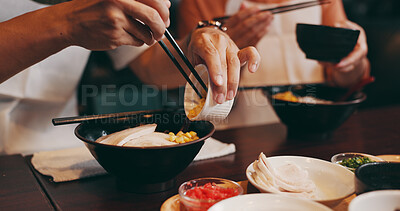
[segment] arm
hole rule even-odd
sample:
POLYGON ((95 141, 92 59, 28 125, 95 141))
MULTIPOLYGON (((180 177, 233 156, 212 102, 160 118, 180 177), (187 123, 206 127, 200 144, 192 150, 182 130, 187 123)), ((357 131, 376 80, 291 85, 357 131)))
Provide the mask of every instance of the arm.
POLYGON ((322 6, 322 21, 323 25, 328 25, 338 27, 351 28, 360 30, 360 35, 356 45, 354 49, 347 57, 343 58, 340 62, 336 64, 330 63, 322 63, 325 69, 326 73, 326 78, 328 82, 334 85, 342 87, 349 87, 355 84, 364 78, 368 77, 370 72, 370 65, 368 60, 366 56, 368 51, 366 40, 366 36, 364 30, 358 25, 348 20, 344 11, 343 5, 341 0, 333 0, 331 4, 326 5, 322 6))
POLYGON ((0 23, 0 83, 4 81, 28 67, 69 46, 76 45, 92 50, 101 50, 112 49, 120 45, 132 45, 139 46, 144 43, 151 44, 160 39, 165 31, 165 27, 169 25, 169 15, 168 8, 171 2, 162 0, 148 1, 149 0, 134 1, 118 0, 114 1, 108 0, 75 0, 28 13, 4 22, 0 23), (140 19, 142 23, 135 20, 140 19))
MULTIPOLYGON (((218 29, 211 27, 204 27, 206 28, 197 29, 183 39, 177 42, 191 61, 193 65, 203 63, 207 65, 212 83, 212 89, 216 102, 221 103, 227 100, 233 99, 236 94, 239 81, 240 69, 241 64, 249 63, 249 72, 255 72, 258 67, 260 57, 254 47, 250 47, 240 50, 237 47, 228 35, 218 29)), ((131 68, 135 73, 144 83, 155 84, 159 86, 169 86, 166 88, 175 88, 184 85, 185 81, 176 68, 163 51, 161 47, 157 45, 153 45, 140 56, 133 60, 130 65, 131 68)), ((178 57, 175 51, 172 51, 175 57, 178 57)), ((169 49, 174 49, 168 43, 169 49)), ((185 71, 189 74, 188 70, 185 71)))

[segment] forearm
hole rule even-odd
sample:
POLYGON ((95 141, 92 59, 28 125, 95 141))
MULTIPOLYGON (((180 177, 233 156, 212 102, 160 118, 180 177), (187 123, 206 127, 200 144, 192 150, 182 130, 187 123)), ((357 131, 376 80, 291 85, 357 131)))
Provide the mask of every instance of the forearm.
POLYGON ((32 65, 61 50, 69 45, 66 37, 63 20, 55 18, 54 14, 59 12, 54 7, 50 10, 47 8, 28 13, 5 22, 0 23, 0 83, 3 82, 19 72, 32 65))

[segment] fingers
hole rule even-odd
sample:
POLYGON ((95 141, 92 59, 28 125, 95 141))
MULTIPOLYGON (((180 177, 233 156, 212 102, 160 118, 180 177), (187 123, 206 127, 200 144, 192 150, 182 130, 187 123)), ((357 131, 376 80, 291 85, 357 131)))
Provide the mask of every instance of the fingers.
MULTIPOLYGON (((145 43, 148 45, 150 45, 154 44, 155 40, 154 41, 152 33, 149 28, 149 27, 146 26, 134 19, 127 17, 128 20, 130 20, 126 27, 125 26, 124 30, 133 37, 133 41, 141 41, 142 44, 145 43)), ((138 46, 138 44, 136 42, 131 45, 138 46)))
POLYGON ((237 48, 232 49, 228 47, 226 55, 227 67, 227 74, 228 78, 227 85, 227 94, 226 99, 228 100, 232 100, 235 96, 238 88, 240 76, 240 61, 238 57, 237 48))
POLYGON ((166 27, 169 23, 169 11, 164 2, 160 0, 141 0, 143 3, 137 1, 121 0, 121 5, 124 9, 125 13, 133 18, 141 21, 149 27, 155 40, 160 40, 165 32, 166 27))
POLYGON ((238 57, 240 61, 240 64, 245 65, 243 64, 248 63, 248 70, 253 73, 256 72, 259 66, 260 62, 260 56, 258 52, 255 47, 250 46, 243 49, 238 52, 238 57))

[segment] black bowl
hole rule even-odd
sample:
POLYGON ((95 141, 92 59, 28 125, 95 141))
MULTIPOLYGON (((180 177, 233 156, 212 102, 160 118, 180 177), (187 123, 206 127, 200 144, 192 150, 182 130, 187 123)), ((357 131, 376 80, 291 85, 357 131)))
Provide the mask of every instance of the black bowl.
POLYGON ((332 27, 320 25, 315 25, 298 23, 296 27, 297 42, 302 51, 305 53, 307 58, 322 61, 332 62, 337 63, 343 58, 347 56, 354 48, 357 42, 359 35, 360 31, 351 29, 343 28, 332 27))
POLYGON ((366 99, 366 95, 361 92, 356 93, 352 96, 351 96, 349 101, 337 102, 348 90, 320 84, 307 84, 305 85, 297 85, 277 86, 267 87, 264 89, 264 93, 270 101, 277 115, 280 119, 288 128, 288 137, 291 139, 325 139, 329 138, 333 131, 349 118, 359 105, 366 99), (302 96, 312 96, 321 99, 333 101, 331 104, 315 103, 317 104, 293 102, 272 98, 273 95, 291 90, 295 95, 302 96))
POLYGON ((396 189, 400 190, 400 163, 376 162, 378 163, 370 163, 362 165, 356 169, 355 174, 355 182, 356 194, 360 194, 365 192, 377 190, 396 189))
POLYGON ((175 181, 175 177, 187 167, 193 160, 198 153, 204 143, 204 140, 211 136, 215 131, 213 123, 203 121, 189 122, 183 112, 170 112, 161 111, 136 115, 138 116, 116 119, 110 119, 103 121, 81 123, 75 130, 75 135, 82 140, 95 158, 104 169, 111 174, 116 176, 118 186, 128 191, 146 193, 163 191, 173 187, 175 181), (169 146, 155 147, 127 147, 108 145, 95 142, 96 139, 102 136, 143 124, 149 124, 156 123, 157 127, 156 131, 163 132, 172 132, 176 133, 180 130, 197 132, 200 139, 187 143, 169 146))

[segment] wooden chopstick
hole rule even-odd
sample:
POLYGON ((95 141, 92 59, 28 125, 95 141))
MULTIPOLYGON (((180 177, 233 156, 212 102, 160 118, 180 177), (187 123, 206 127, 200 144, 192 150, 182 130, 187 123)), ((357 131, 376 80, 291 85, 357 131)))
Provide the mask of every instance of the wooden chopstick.
POLYGON ((166 28, 165 35, 171 44, 175 49, 178 53, 181 58, 185 63, 189 69, 195 77, 206 92, 206 94, 208 90, 206 85, 198 74, 197 72, 192 65, 178 45, 175 40, 167 29, 166 28))
MULTIPOLYGON (((318 0, 316 1, 311 1, 300 3, 290 5, 282 6, 260 10, 260 12, 269 11, 273 14, 275 14, 287 12, 300 9, 306 8, 319 5, 330 3, 330 1, 328 0, 318 0)), ((213 20, 222 21, 231 17, 232 16, 224 16, 222 17, 218 17, 213 19, 213 20)))
POLYGON ((161 40, 158 42, 163 49, 173 62, 178 69, 182 75, 193 89, 197 94, 201 99, 202 97, 202 96, 198 89, 196 87, 190 79, 189 77, 179 63, 173 55, 169 50, 165 43, 161 40))

